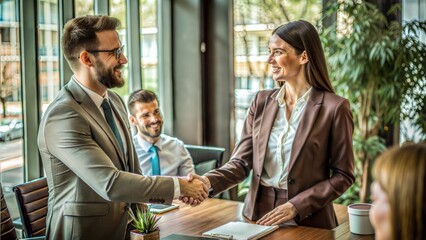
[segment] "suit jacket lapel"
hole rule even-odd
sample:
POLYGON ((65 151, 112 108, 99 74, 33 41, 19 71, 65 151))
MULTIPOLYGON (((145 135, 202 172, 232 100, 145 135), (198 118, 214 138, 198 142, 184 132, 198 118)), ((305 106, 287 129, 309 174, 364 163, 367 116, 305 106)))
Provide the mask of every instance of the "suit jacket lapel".
MULTIPOLYGON (((258 159, 260 160, 259 165, 260 168, 263 168, 264 159, 265 159, 266 152, 268 141, 278 110, 278 103, 275 99, 279 89, 271 94, 272 95, 267 96, 264 102, 263 110, 261 119, 262 119, 259 129, 259 155, 258 159)), ((262 172, 262 169, 257 169, 261 172, 262 172)))
POLYGON ((67 85, 69 90, 73 96, 76 101, 79 102, 81 107, 85 110, 87 114, 95 120, 103 130, 117 151, 121 161, 123 169, 126 169, 126 166, 124 158, 124 153, 122 153, 114 134, 103 116, 100 111, 91 99, 81 87, 75 81, 72 77, 67 85))
POLYGON ((311 131, 323 102, 324 94, 323 92, 312 88, 312 91, 302 117, 298 126, 295 136, 292 148, 290 161, 289 170, 290 171, 300 152, 305 143, 308 136, 311 131))
MULTIPOLYGON (((129 131, 126 130, 130 128, 128 127, 123 119, 126 117, 125 113, 120 112, 117 108, 118 105, 121 104, 120 100, 116 101, 117 100, 113 97, 113 93, 109 93, 110 99, 113 104, 112 103, 112 108, 114 112, 118 116, 118 120, 117 124, 119 128, 120 125, 122 130, 123 128, 124 140, 125 141, 127 146, 127 158, 124 157, 126 154, 124 153, 120 156, 122 160, 126 170, 129 170, 129 166, 132 165, 126 160, 130 157, 129 153, 131 152, 130 144, 132 143, 129 141, 133 141, 130 136, 129 131)), ((118 147, 118 142, 117 145, 118 147)))

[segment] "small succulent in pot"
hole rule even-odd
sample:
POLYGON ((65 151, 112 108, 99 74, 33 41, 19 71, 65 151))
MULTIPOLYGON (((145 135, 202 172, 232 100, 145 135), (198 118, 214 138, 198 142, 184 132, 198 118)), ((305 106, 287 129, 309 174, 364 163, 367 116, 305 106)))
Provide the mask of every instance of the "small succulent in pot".
POLYGON ((136 207, 135 212, 130 208, 128 212, 132 220, 132 224, 135 229, 131 233, 131 239, 143 239, 141 238, 137 238, 132 235, 138 234, 141 235, 148 235, 144 239, 159 239, 159 232, 158 221, 162 218, 152 213, 149 208, 146 204, 137 204, 136 207), (156 235, 151 237, 147 237, 149 236, 154 235, 156 235))

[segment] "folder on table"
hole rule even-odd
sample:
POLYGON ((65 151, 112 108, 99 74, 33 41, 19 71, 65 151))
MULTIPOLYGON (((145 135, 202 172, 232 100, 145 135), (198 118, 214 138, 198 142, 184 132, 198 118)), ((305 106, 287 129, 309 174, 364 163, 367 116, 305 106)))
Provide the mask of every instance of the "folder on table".
POLYGON ((203 233, 202 235, 208 237, 213 237, 223 239, 249 240, 253 240, 258 239, 270 233, 279 228, 277 225, 273 226, 266 226, 243 222, 230 222, 225 224, 211 230, 203 233))

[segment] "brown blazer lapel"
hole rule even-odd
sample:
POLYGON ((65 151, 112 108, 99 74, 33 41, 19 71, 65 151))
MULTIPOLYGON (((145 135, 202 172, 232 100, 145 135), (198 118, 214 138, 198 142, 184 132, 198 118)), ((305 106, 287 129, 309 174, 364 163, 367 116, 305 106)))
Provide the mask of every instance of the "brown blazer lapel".
POLYGON ((302 117, 298 126, 292 148, 289 168, 289 172, 291 170, 296 160, 299 155, 302 148, 314 124, 320 110, 323 100, 324 96, 324 92, 312 88, 312 91, 306 106, 302 117))
MULTIPOLYGON (((263 168, 263 165, 265 157, 268 142, 269 138, 278 110, 278 103, 275 98, 279 90, 275 91, 270 95, 266 96, 265 100, 260 102, 260 103, 264 102, 261 118, 262 119, 259 128, 259 154, 258 158, 259 162, 259 167, 263 168)), ((259 168, 259 172, 263 171, 259 168)))

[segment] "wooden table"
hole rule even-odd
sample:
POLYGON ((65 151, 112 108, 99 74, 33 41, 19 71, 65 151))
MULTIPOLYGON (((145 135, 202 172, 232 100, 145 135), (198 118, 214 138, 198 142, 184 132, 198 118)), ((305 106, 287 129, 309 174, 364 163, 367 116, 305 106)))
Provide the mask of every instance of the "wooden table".
MULTIPOLYGON (((165 237, 173 234, 177 234, 195 236, 200 236, 205 232, 228 222, 233 221, 251 222, 242 215, 243 203, 240 202, 213 198, 206 200, 198 206, 194 207, 188 206, 179 202, 174 203, 180 205, 179 209, 173 210, 164 214, 160 214, 161 218, 159 222, 160 232, 160 237, 165 237)), ((340 239, 338 240, 348 239, 373 240, 375 235, 367 235, 363 236, 350 233, 348 220, 347 207, 343 205, 335 205, 335 209, 340 225, 334 229, 330 230, 298 226, 280 228, 261 239, 289 239, 293 240, 328 239, 340 239)))

